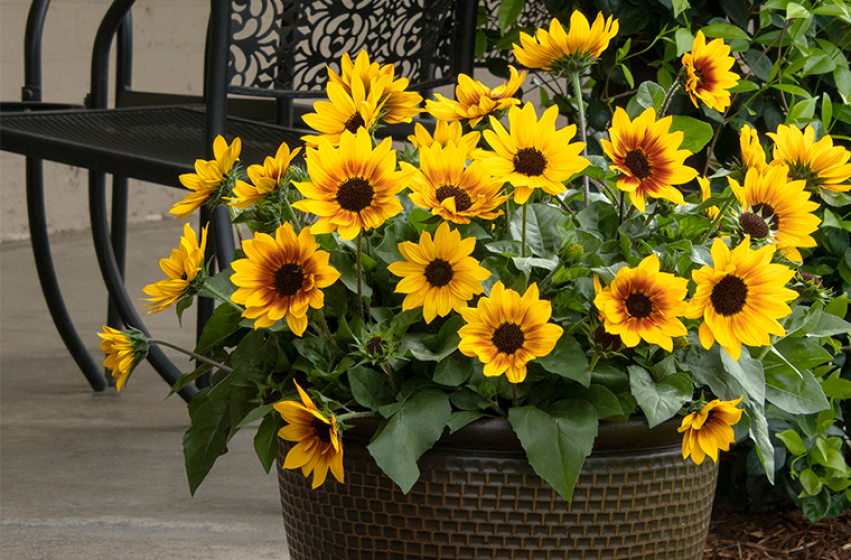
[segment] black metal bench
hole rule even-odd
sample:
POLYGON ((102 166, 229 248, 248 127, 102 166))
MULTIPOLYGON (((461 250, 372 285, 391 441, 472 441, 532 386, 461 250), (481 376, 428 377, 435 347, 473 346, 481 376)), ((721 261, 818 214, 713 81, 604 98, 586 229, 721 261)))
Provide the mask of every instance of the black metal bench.
MULTIPOLYGON (((325 74, 320 65, 337 61, 343 52, 365 50, 382 64, 391 63, 420 91, 455 81, 459 73, 472 74, 476 0, 378 0, 358 3, 351 12, 333 0, 211 0, 206 44, 204 97, 200 98, 133 91, 131 85, 132 36, 130 11, 136 0, 115 0, 104 17, 95 38, 92 57, 91 90, 86 108, 57 108, 52 104, 41 104, 40 36, 50 0, 33 0, 26 32, 24 103, 2 104, 0 115, 0 149, 27 156, 27 199, 30 230, 41 286, 52 316, 65 344, 95 391, 103 390, 108 382, 81 340, 68 313, 56 277, 47 233, 41 160, 50 160, 89 169, 89 199, 92 233, 101 273, 110 295, 109 325, 128 325, 147 331, 123 285, 123 270, 127 225, 128 177, 179 188, 178 175, 191 172, 196 158, 212 159, 212 144, 216 135, 243 140, 242 161, 258 164, 284 141, 297 146, 304 132, 291 127, 303 111, 292 99, 322 96, 325 74), (115 108, 108 108, 109 51, 117 43, 115 108), (106 203, 106 173, 113 176, 111 216, 106 203), (259 96, 259 100, 229 98, 228 93, 259 96), (252 2, 264 5, 261 9, 251 9, 252 2)), ((211 221, 218 267, 226 267, 234 251, 233 235, 223 207, 214 213, 202 212, 201 222, 211 221)), ((150 364, 171 384, 181 372, 155 347, 149 356, 150 364)), ((210 317, 212 300, 199 301, 199 327, 210 317)), ((188 400, 196 389, 187 386, 180 395, 188 400)))

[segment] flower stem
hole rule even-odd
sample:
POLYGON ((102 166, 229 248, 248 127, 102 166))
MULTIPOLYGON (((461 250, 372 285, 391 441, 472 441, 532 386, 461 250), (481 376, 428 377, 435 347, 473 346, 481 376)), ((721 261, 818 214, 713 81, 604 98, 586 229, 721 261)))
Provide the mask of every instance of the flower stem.
POLYGON ((361 411, 357 412, 351 412, 336 416, 338 422, 344 422, 348 420, 352 420, 356 419, 376 416, 379 413, 375 411, 361 411))
POLYGON ((163 340, 149 338, 148 341, 151 344, 156 344, 169 347, 187 355, 198 361, 203 362, 229 373, 234 370, 230 367, 215 361, 189 350, 163 340))
POLYGON ((519 401, 517 391, 517 385, 514 383, 512 383, 512 406, 516 408, 517 407, 519 406, 519 401))
POLYGON ((338 350, 341 350, 336 340, 331 332, 326 320, 323 309, 318 309, 315 313, 316 317, 317 316, 320 329, 324 337, 331 342, 334 347, 338 350))
POLYGON ((237 217, 237 210, 234 206, 226 205, 230 215, 232 223, 235 227, 235 229, 239 243, 240 248, 243 242, 243 237, 241 225, 233 222, 237 217))
MULTIPOLYGON (((581 140, 584 145, 582 155, 587 157, 587 142, 586 123, 585 110, 581 91, 580 74, 577 72, 570 72, 570 78, 576 94, 576 98, 579 115, 579 121, 577 125, 580 131, 581 140)), ((587 208, 589 204, 590 192, 590 184, 588 175, 583 175, 583 192, 584 204, 587 208)))
POLYGON ((522 220, 522 238, 521 257, 526 258, 526 245, 527 223, 527 205, 525 204, 523 205, 522 220))
POLYGON ((207 283, 204 283, 203 289, 212 294, 218 299, 222 302, 227 304, 237 310, 241 312, 245 311, 244 307, 232 301, 230 298, 211 286, 207 283))
POLYGON ((684 66, 677 75, 677 77, 667 91, 661 108, 657 116, 657 120, 658 120, 664 117, 667 111, 675 93, 679 90, 682 82, 682 78, 686 68, 684 66))
POLYGON ((356 266, 357 278, 357 293, 358 313, 364 323, 366 322, 362 292, 363 270, 362 265, 362 231, 358 233, 357 240, 356 266))
POLYGON ((541 281, 539 285, 540 293, 544 293, 547 289, 548 290, 557 272, 563 268, 563 264, 560 260, 556 267, 541 281))

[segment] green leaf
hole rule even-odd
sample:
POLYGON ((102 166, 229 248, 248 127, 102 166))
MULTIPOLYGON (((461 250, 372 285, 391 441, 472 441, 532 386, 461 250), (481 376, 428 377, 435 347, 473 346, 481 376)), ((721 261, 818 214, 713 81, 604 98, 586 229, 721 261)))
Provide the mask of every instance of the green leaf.
POLYGON ((676 55, 679 59, 683 54, 691 50, 694 41, 694 37, 686 28, 678 28, 675 33, 674 37, 676 45, 676 55))
POLYGON ((774 448, 770 440, 767 421, 765 417, 765 411, 763 405, 747 401, 744 402, 744 417, 749 427, 749 432, 750 438, 755 442, 755 448, 761 463, 771 484, 774 484, 775 463, 774 448))
POLYGON ((660 110, 665 98, 665 92, 663 88, 654 82, 650 81, 644 81, 639 87, 635 99, 638 104, 642 109, 639 113, 646 109, 653 107, 658 112, 660 110))
POLYGON ((670 132, 683 131, 684 135, 683 143, 680 145, 680 149, 684 149, 694 153, 699 152, 711 139, 713 135, 713 128, 707 123, 687 116, 675 115, 670 128, 670 132))
POLYGON ((768 401, 782 409, 793 414, 816 413, 829 407, 829 403, 820 385, 810 370, 800 370, 802 378, 792 373, 787 373, 779 368, 772 368, 766 372, 766 397, 768 401))
POLYGON ((277 457, 278 441, 277 433, 279 429, 280 415, 268 415, 263 420, 258 428, 253 441, 255 451, 266 473, 269 473, 272 465, 277 457))
POLYGON ((799 479, 807 495, 814 496, 820 493, 823 487, 823 485, 818 476, 812 469, 808 468, 800 473, 799 479))
POLYGON ((826 131, 830 131, 830 125, 832 120, 832 116, 833 104, 829 95, 827 92, 824 92, 822 98, 822 103, 821 118, 823 126, 826 131))
POLYGON ((567 334, 563 334, 550 354, 538 358, 534 361, 551 373, 576 381, 587 388, 591 381, 591 377, 588 360, 583 349, 573 336, 567 334))
POLYGON ((231 276, 236 272, 229 266, 228 268, 207 279, 204 283, 202 287, 198 292, 198 296, 203 297, 207 297, 218 300, 218 294, 229 297, 235 292, 237 288, 230 280, 231 276), (211 288, 217 292, 210 290, 207 287, 211 288))
POLYGON ((683 12, 691 7, 688 0, 673 0, 672 4, 674 11, 674 18, 678 18, 683 12))
POLYGON ((801 507, 804 514, 811 523, 816 523, 825 517, 830 506, 831 502, 830 492, 827 488, 823 488, 818 495, 804 498, 801 501, 801 507))
POLYGON ((411 396, 392 417, 383 422, 367 447, 379 467, 406 493, 411 489, 421 475, 416 462, 424 452, 431 448, 439 438, 450 419, 451 409, 449 398, 442 390, 427 389, 411 396))
POLYGON ((726 352, 721 352, 721 358, 725 371, 734 377, 742 386, 747 392, 750 398, 756 402, 762 404, 765 400, 765 375, 762 363, 750 357, 747 352, 743 352, 738 361, 733 360, 726 352))
POLYGON ((812 15, 809 10, 800 4, 793 2, 789 2, 786 7, 786 19, 788 20, 793 19, 808 18, 812 15))
POLYGON ((377 410, 382 406, 392 403, 394 400, 393 390, 387 375, 381 373, 369 368, 362 366, 353 366, 348 371, 348 377, 353 396, 360 405, 372 410, 377 410))
POLYGON ((435 369, 434 381, 442 385, 457 387, 468 380, 473 371, 473 362, 472 358, 465 356, 459 352, 453 352, 448 358, 443 360, 438 363, 435 369))
POLYGON ((453 433, 467 425, 477 420, 486 416, 486 414, 481 412, 463 410, 465 411, 453 411, 447 424, 450 433, 453 433))
POLYGON ((617 397, 614 393, 604 386, 599 384, 593 384, 587 388, 581 387, 572 389, 571 394, 577 398, 586 401, 594 407, 598 418, 603 419, 622 415, 624 412, 617 397))
POLYGON ((580 400, 572 400, 564 405, 557 415, 551 415, 533 406, 515 408, 509 409, 509 420, 525 451, 530 464, 538 475, 551 485, 565 500, 570 500, 584 460, 591 452, 597 433, 598 424, 594 408, 587 402, 580 400))
POLYGON ((323 338, 312 337, 310 338, 296 338, 292 342, 301 356, 305 357, 312 364, 321 371, 329 371, 334 361, 336 354, 336 350, 331 342, 323 338))
POLYGON ((728 24, 717 24, 704 27, 701 30, 706 37, 728 39, 750 40, 750 38, 746 32, 740 28, 736 26, 728 24))
POLYGON ((786 118, 786 124, 801 123, 809 122, 814 117, 817 100, 814 98, 810 98, 801 101, 792 106, 786 118))
POLYGON ((188 410, 192 424, 185 434, 183 440, 185 466, 191 495, 193 495, 212 467, 218 457, 226 453, 230 427, 227 402, 211 401, 208 392, 202 391, 194 396, 188 405, 188 410))
POLYGON ((842 441, 839 437, 826 438, 819 437, 816 441, 814 448, 810 450, 810 456, 815 463, 840 471, 845 471, 849 468, 845 462, 842 450, 842 441))
POLYGON ((841 371, 838 369, 821 382, 821 386, 827 397, 844 400, 851 399, 851 380, 841 378, 840 375, 841 371))
POLYGON ((836 84, 837 89, 845 104, 851 104, 851 70, 843 67, 837 67, 833 73, 834 80, 836 84))
POLYGON ((497 20, 500 31, 504 33, 506 29, 516 21, 518 16, 522 11, 525 4, 525 0, 501 0, 497 14, 497 20))
MULTIPOLYGON (((558 232, 558 225, 566 220, 561 211, 553 206, 542 204, 527 204, 526 243, 536 256, 547 258, 555 256, 561 247, 561 238, 558 232)), ((510 230, 512 238, 518 241, 522 241, 523 222, 523 209, 517 209, 511 217, 510 230)))
POLYGON ((631 392, 644 412, 651 428, 672 417, 691 399, 693 392, 693 387, 689 378, 685 373, 678 372, 668 375, 656 382, 647 370, 639 366, 628 366, 629 371, 631 392))
POLYGON ((771 87, 780 91, 797 95, 804 97, 808 99, 812 98, 812 95, 801 87, 791 84, 772 84, 771 87))
POLYGON ((241 422, 237 425, 237 429, 240 429, 256 421, 266 417, 273 408, 273 404, 264 404, 258 406, 250 411, 241 422))
POLYGON ((794 429, 790 429, 775 435, 783 442, 790 453, 797 457, 807 455, 807 449, 800 435, 794 429))
POLYGON ((227 338, 240 329, 241 312, 230 305, 225 304, 217 307, 205 326, 198 340, 195 350, 196 353, 203 355, 224 343, 227 338))

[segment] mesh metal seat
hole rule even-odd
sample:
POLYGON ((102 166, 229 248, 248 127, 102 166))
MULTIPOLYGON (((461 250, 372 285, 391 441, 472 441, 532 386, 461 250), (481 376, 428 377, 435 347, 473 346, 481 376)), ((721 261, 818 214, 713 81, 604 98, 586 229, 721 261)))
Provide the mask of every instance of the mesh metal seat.
MULTIPOLYGON (((93 50, 91 91, 87 109, 45 110, 0 113, 0 149, 27 156, 27 194, 30 228, 39 276, 48 306, 65 344, 94 389, 103 391, 107 381, 75 331, 56 280, 46 228, 41 161, 46 159, 89 169, 89 200, 93 238, 100 268, 110 295, 110 326, 127 325, 147 331, 124 287, 122 277, 126 231, 127 177, 180 188, 178 175, 192 171, 195 158, 213 159, 212 142, 217 135, 242 138, 242 161, 256 164, 275 152, 282 141, 297 146, 304 132, 287 126, 298 122, 292 98, 321 96, 326 75, 325 64, 335 63, 346 51, 354 56, 362 48, 381 64, 394 63, 398 75, 409 78, 413 89, 425 90, 456 80, 459 73, 472 74, 476 0, 360 0, 345 4, 332 0, 210 0, 203 98, 135 92, 130 88, 131 10, 136 0, 114 0, 99 27, 93 50), (115 109, 108 109, 109 52, 114 41, 118 45, 115 109), (105 174, 113 174, 111 226, 108 216, 105 174), (228 93, 271 98, 255 102, 228 98, 228 93), (257 120, 247 120, 233 115, 252 115, 257 120)), ((40 35, 50 0, 33 0, 26 39, 24 100, 37 109, 40 98, 40 35)), ((202 221, 211 220, 218 267, 226 266, 235 245, 225 210, 220 208, 210 216, 202 212, 202 221)), ((148 360, 166 381, 172 384, 181 372, 155 347, 148 360)), ((212 301, 199 302, 199 328, 212 313, 212 301)), ((187 386, 180 394, 187 401, 196 389, 187 386)))

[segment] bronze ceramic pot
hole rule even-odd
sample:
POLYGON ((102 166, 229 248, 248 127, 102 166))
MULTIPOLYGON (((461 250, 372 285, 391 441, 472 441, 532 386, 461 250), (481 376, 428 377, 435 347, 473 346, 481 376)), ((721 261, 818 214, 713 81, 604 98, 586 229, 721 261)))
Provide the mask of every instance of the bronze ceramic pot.
MULTIPOLYGON (((507 419, 476 421, 452 435, 446 434, 419 460, 420 479, 406 496, 378 467, 365 447, 377 423, 362 422, 344 433, 346 484, 339 484, 330 474, 323 486, 313 491, 300 470, 278 470, 285 530, 292 560, 442 560, 453 559, 596 560, 643 559, 700 560, 703 554, 717 478, 717 466, 709 459, 699 466, 682 459, 678 420, 669 421, 651 430, 640 419, 625 424, 601 423, 593 454, 586 459, 570 504, 534 473, 507 419)), ((279 440, 279 466, 292 444, 279 440)))

